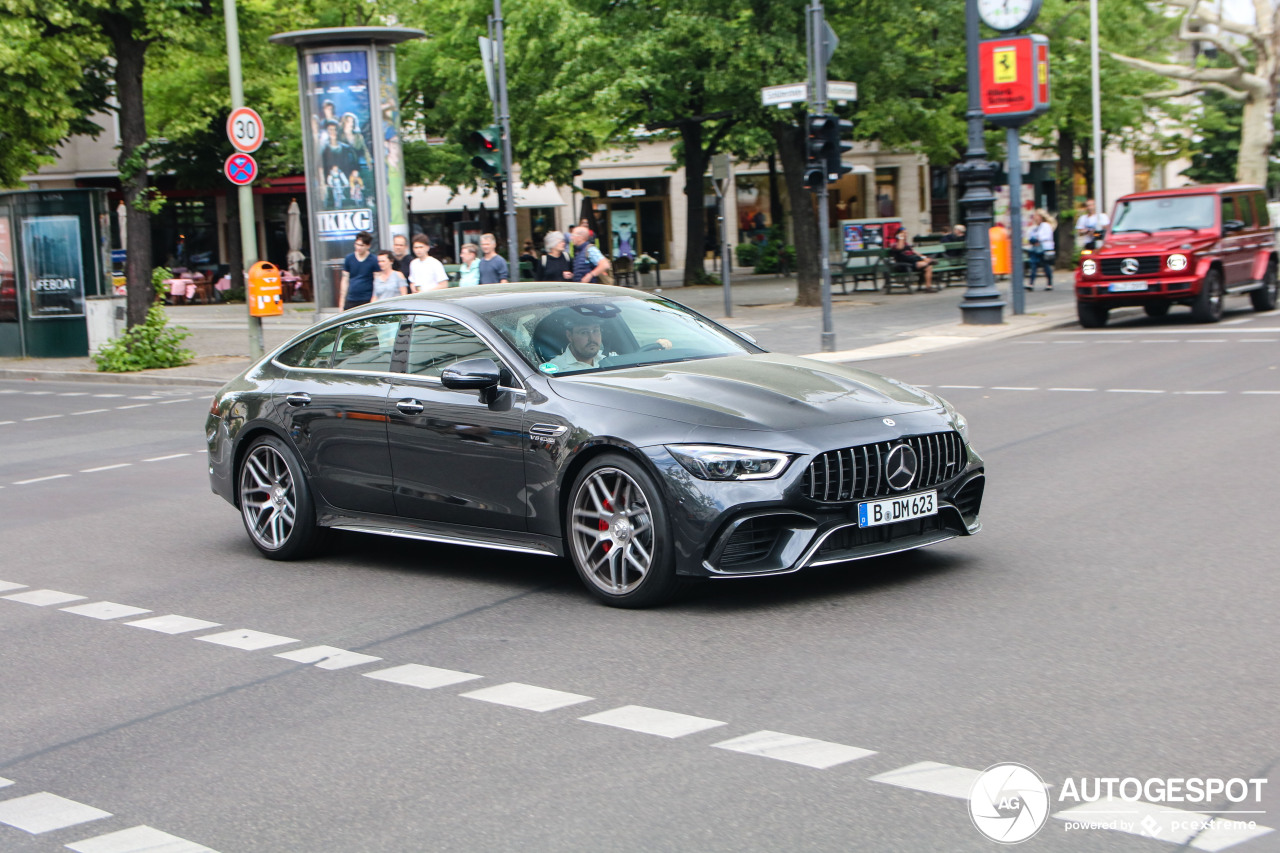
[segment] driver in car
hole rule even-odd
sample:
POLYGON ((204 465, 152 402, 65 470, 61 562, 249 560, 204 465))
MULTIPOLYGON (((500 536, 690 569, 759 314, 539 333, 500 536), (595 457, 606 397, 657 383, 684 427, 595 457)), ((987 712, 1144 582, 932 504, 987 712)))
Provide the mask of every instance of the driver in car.
MULTIPOLYGON (((562 370, 581 370, 598 368, 606 355, 603 350, 601 321, 597 318, 589 315, 575 314, 565 320, 564 328, 567 341, 567 346, 561 354, 552 359, 550 363, 562 370)), ((660 337, 651 347, 658 349, 669 349, 673 346, 670 341, 660 337)))

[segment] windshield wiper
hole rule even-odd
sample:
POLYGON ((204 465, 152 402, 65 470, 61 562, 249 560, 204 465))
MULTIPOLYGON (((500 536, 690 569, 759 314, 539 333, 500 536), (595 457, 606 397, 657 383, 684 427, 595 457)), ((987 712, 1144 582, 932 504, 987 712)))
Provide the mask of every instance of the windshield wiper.
POLYGON ((1185 225, 1173 225, 1169 226, 1164 226, 1157 230, 1192 230, 1196 231, 1201 230, 1200 227, 1185 225))
POLYGON ((1112 234, 1119 233, 1140 232, 1151 236, 1154 232, 1146 229, 1138 228, 1116 229, 1112 228, 1112 234))

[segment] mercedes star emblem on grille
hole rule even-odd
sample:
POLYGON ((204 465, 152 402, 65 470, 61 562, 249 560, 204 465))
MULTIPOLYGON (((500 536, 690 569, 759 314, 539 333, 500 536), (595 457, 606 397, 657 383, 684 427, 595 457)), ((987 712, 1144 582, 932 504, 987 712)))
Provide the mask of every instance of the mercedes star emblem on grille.
POLYGON ((897 445, 890 450, 884 463, 886 477, 890 487, 897 491, 905 490, 914 482, 918 467, 918 458, 912 447, 905 443, 897 445))
POLYGON ((1121 264, 1121 272, 1126 275, 1132 275, 1137 273, 1139 269, 1139 261, 1135 258, 1125 258, 1121 264))

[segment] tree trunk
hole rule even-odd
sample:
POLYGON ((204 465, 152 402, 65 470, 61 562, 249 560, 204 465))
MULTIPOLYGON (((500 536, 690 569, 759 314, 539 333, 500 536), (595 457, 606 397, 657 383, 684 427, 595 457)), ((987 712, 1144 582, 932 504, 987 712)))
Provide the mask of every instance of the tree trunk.
POLYGON ((1240 146, 1237 164, 1236 181, 1265 187, 1267 182, 1269 153, 1273 142, 1274 109, 1271 97, 1257 97, 1251 94, 1244 102, 1243 109, 1240 146))
POLYGON ((817 217, 812 195, 804 185, 805 135, 803 128, 784 123, 774 123, 773 132, 791 205, 793 234, 795 243, 797 275, 797 306, 811 307, 821 305, 820 243, 817 217))
POLYGON ((241 236, 239 198, 238 188, 233 186, 226 190, 226 208, 228 212, 227 223, 227 241, 229 270, 228 274, 230 286, 233 290, 245 287, 245 281, 244 273, 245 269, 243 248, 241 236))
POLYGON ((770 202, 770 226, 780 226, 784 224, 785 214, 783 205, 776 153, 771 153, 768 159, 770 202))
POLYGON ((145 321, 147 312, 157 298, 151 280, 152 248, 150 214, 146 206, 148 200, 148 167, 145 155, 147 136, 143 95, 143 79, 146 45, 134 37, 131 23, 123 15, 112 15, 106 23, 105 29, 111 37, 116 62, 115 76, 121 146, 120 161, 120 177, 126 209, 127 241, 126 275, 128 324, 130 328, 145 321))
POLYGON ((1074 260, 1075 232, 1074 176, 1075 168, 1075 135, 1068 132, 1060 131, 1058 141, 1058 171, 1057 175, 1058 225, 1055 233, 1056 267, 1063 269, 1071 269, 1074 260))
POLYGON ((685 187, 687 219, 684 282, 689 284, 701 282, 705 275, 705 244, 706 238, 704 178, 707 167, 708 156, 703 147, 704 127, 700 122, 689 121, 680 123, 680 131, 683 144, 686 175, 685 187))

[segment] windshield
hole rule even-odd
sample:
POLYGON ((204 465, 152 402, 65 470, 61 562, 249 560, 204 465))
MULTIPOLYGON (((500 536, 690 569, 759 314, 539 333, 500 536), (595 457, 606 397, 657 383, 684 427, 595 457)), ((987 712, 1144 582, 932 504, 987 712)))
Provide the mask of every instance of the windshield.
POLYGON ((1141 231, 1151 233, 1162 230, 1206 229, 1215 227, 1216 195, 1184 195, 1159 198, 1137 199, 1120 203, 1112 229, 1113 233, 1128 231, 1141 231))
POLYGON ((485 318, 530 364, 544 374, 559 376, 668 362, 751 353, 761 351, 697 314, 661 297, 591 296, 571 299, 559 298, 486 313, 485 318))

